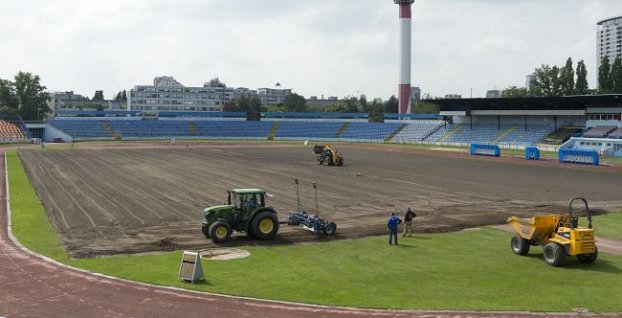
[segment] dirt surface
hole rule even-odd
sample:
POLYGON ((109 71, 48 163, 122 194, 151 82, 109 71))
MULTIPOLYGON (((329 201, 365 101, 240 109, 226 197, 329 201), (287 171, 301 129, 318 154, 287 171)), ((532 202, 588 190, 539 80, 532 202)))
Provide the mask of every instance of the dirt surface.
MULTIPOLYGON (((533 214, 566 210, 569 197, 580 196, 588 198, 593 209, 622 211, 622 201, 619 196, 620 172, 591 169, 553 168, 546 162, 536 164, 514 159, 472 159, 463 155, 397 147, 340 146, 345 158, 345 167, 317 166, 310 148, 299 146, 250 144, 246 145, 211 145, 198 147, 162 146, 157 148, 117 149, 23 150, 20 155, 48 214, 72 256, 78 257, 187 248, 204 248, 212 245, 200 231, 202 208, 226 202, 226 189, 260 186, 272 195, 268 200, 282 217, 296 208, 294 178, 300 179, 302 206, 312 213, 316 213, 311 182, 317 181, 319 188, 319 207, 321 216, 339 224, 336 238, 355 238, 385 233, 388 212, 402 212, 409 206, 417 213, 416 232, 443 232, 483 225, 504 223, 509 215, 529 216, 533 214)), ((282 227, 279 237, 272 244, 328 239, 297 228, 282 227)), ((238 234, 229 245, 261 244, 238 234)))

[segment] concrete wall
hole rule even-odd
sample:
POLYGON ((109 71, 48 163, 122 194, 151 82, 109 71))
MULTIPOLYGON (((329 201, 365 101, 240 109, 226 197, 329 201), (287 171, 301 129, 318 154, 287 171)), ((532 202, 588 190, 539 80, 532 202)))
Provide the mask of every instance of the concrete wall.
POLYGON ((73 137, 52 126, 52 125, 47 124, 45 129, 44 140, 46 142, 51 142, 56 138, 60 138, 65 142, 73 142, 73 137))

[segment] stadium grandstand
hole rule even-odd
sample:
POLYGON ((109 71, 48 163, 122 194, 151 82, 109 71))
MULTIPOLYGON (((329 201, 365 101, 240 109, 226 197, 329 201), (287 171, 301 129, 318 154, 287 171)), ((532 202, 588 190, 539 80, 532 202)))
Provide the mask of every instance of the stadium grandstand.
POLYGON ((552 97, 548 98, 497 98, 475 99, 450 99, 429 101, 439 105, 440 114, 449 119, 449 132, 440 137, 442 141, 461 143, 485 143, 501 145, 529 146, 540 145, 550 139, 562 143, 558 148, 573 148, 597 150, 601 155, 622 156, 622 141, 618 140, 622 133, 622 95, 590 95, 586 96, 552 97))
POLYGON ((236 139, 337 141, 415 143, 462 146, 467 146, 472 143, 496 144, 503 148, 522 149, 528 146, 539 146, 549 150, 557 150, 560 146, 581 148, 589 144, 573 141, 590 138, 589 143, 594 143, 596 139, 607 139, 605 143, 600 142, 600 147, 611 147, 602 154, 614 154, 618 151, 614 144, 622 143, 622 95, 597 95, 548 98, 513 98, 449 99, 429 100, 439 106, 440 115, 410 115, 385 114, 385 120, 381 123, 369 122, 368 113, 303 113, 269 112, 260 113, 260 121, 247 120, 245 112, 213 112, 165 111, 154 114, 147 114, 140 111, 97 111, 57 110, 46 124, 45 140, 60 140, 68 142, 87 140, 186 139, 236 139))
POLYGON ((0 114, 0 143, 19 143, 30 142, 32 138, 29 130, 19 116, 13 115, 4 114, 0 114))

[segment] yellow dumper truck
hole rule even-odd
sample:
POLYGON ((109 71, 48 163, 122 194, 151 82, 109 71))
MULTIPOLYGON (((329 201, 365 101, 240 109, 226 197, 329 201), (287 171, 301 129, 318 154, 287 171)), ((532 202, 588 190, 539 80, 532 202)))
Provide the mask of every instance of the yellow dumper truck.
POLYGON ((510 217, 507 221, 512 227, 516 233, 511 240, 511 248, 514 253, 518 255, 527 255, 531 246, 539 245, 544 246, 544 259, 549 265, 556 266, 562 265, 566 256, 576 256, 579 261, 585 263, 591 263, 596 260, 598 254, 592 222, 592 216, 588 206, 587 200, 583 198, 574 198, 570 200, 569 212, 565 215, 541 215, 526 219, 515 217, 510 217), (580 227, 578 224, 578 218, 573 213, 573 203, 578 200, 584 203, 588 223, 587 227, 580 227))

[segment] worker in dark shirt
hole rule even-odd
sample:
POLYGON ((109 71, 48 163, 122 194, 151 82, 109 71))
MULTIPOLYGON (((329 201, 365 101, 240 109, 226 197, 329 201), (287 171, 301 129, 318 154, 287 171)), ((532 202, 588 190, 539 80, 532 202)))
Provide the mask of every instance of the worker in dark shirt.
POLYGON ((413 220, 416 216, 416 214, 409 208, 408 208, 405 214, 404 221, 404 228, 403 237, 407 236, 405 235, 411 236, 412 234, 412 226, 413 220))
POLYGON ((392 242, 394 237, 395 245, 398 245, 397 238, 398 229, 398 225, 403 221, 392 212, 389 218, 387 223, 389 231, 389 244, 393 244, 392 242))

